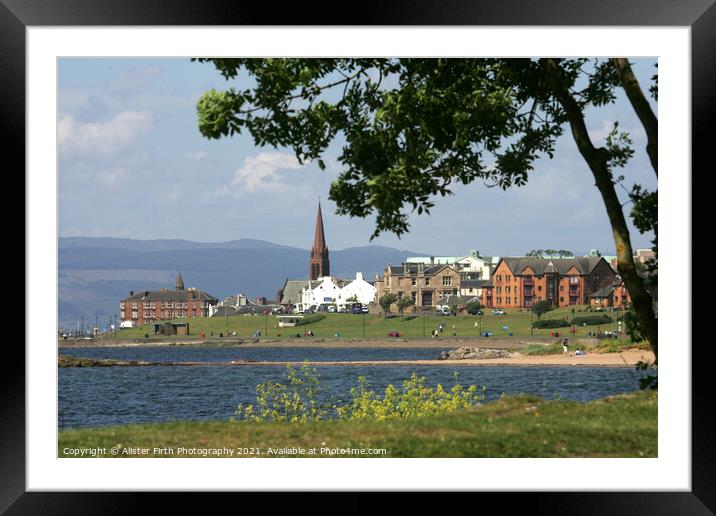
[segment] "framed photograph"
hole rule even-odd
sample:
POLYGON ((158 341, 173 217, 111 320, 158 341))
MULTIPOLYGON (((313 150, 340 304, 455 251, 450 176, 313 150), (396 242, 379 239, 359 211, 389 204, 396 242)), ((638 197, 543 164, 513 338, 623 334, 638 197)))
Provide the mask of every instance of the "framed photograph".
POLYGON ((674 6, 664 1, 610 5, 556 1, 487 7, 465 2, 362 6, 351 20, 291 7, 277 14, 268 7, 177 2, 171 10, 137 2, 101 1, 78 9, 74 2, 1 0, 4 138, 26 170, 26 258, 25 351, 8 350, 18 367, 5 374, 6 422, 2 431, 2 509, 11 514, 89 510, 111 513, 141 503, 127 491, 438 491, 523 492, 553 512, 712 513, 713 454, 710 389, 703 384, 709 357, 692 343, 691 261, 691 183, 695 167, 704 168, 713 102, 715 8, 707 1, 674 6), (653 302, 649 327, 639 292, 656 301, 656 228, 660 219, 662 310, 653 302), (465 385, 487 385, 486 391, 441 390, 455 370, 465 385), (508 422, 488 408, 493 401, 520 413, 508 422), (331 429, 321 407, 356 426, 331 429), (398 419, 409 402, 423 419, 415 424, 398 419), (330 392, 313 406, 318 378, 330 392), (457 409, 468 410, 472 422, 449 420, 457 409), (374 422, 395 417, 384 432, 374 422), (658 387, 654 366, 659 332, 658 387), (347 384, 347 374, 367 383, 347 384))

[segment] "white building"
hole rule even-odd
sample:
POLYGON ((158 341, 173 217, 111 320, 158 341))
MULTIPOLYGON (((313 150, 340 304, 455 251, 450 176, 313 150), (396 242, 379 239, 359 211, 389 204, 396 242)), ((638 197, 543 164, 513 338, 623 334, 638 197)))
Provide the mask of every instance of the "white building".
POLYGON ((321 277, 314 281, 308 282, 306 286, 301 292, 301 302, 305 308, 313 305, 330 304, 335 304, 339 307, 347 305, 349 299, 356 298, 358 302, 366 305, 375 301, 376 288, 370 283, 364 280, 361 272, 358 272, 355 279, 351 281, 341 280, 328 276, 321 277))
POLYGON ((364 280, 362 273, 358 272, 355 279, 346 285, 341 290, 341 294, 344 300, 350 299, 355 297, 359 303, 366 305, 375 302, 376 291, 376 287, 372 284, 364 280))
POLYGON ((405 262, 412 263, 422 263, 426 265, 450 265, 461 274, 462 277, 477 280, 486 280, 490 278, 491 271, 494 266, 492 257, 480 257, 478 250, 471 250, 469 255, 465 256, 437 256, 415 257, 408 257, 405 262))

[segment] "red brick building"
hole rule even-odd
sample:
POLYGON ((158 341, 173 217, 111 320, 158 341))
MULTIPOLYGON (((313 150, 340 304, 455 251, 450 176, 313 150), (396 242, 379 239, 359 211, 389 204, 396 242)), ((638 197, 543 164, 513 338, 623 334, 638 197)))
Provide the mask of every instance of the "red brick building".
POLYGON ((178 274, 174 290, 163 289, 158 291, 130 291, 128 297, 120 301, 120 318, 121 322, 130 321, 136 326, 155 321, 181 318, 202 317, 209 317, 209 306, 219 303, 217 299, 203 291, 193 288, 185 289, 182 276, 178 274))
POLYGON ((483 304, 488 307, 515 308, 529 308, 538 301, 547 300, 557 307, 590 304, 591 295, 605 287, 612 286, 617 275, 607 261, 600 257, 584 257, 557 259, 525 257, 505 257, 500 260, 493 273, 491 285, 483 286, 483 304))

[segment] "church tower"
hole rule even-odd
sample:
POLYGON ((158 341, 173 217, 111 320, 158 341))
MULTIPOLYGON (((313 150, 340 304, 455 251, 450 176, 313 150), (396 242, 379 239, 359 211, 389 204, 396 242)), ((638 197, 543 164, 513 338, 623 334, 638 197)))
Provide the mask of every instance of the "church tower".
POLYGON ((181 273, 178 273, 176 280, 175 286, 175 290, 179 291, 185 289, 183 279, 181 273))
POLYGON ((317 278, 330 275, 329 252, 326 246, 320 202, 319 200, 314 240, 309 263, 309 276, 310 280, 316 280, 317 278))

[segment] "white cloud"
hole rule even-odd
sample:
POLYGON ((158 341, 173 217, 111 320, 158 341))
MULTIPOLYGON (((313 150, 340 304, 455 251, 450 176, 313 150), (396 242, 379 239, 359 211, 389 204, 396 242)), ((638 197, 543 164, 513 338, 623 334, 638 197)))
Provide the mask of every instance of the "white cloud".
POLYGON ((160 67, 156 66, 144 66, 142 67, 134 67, 124 70, 113 78, 109 83, 107 87, 108 91, 113 95, 125 100, 132 96, 142 92, 147 88, 148 84, 160 76, 162 71, 160 67))
POLYGON ((200 150, 193 152, 192 152, 185 154, 185 157, 190 160, 196 161, 200 161, 208 156, 208 153, 205 151, 200 149, 200 150))
POLYGON ((255 156, 250 156, 245 159, 241 168, 236 171, 230 183, 232 188, 238 188, 244 191, 251 192, 262 190, 277 192, 285 191, 293 188, 281 181, 279 171, 289 169, 295 170, 302 168, 295 156, 287 153, 272 152, 263 152, 255 156))
POLYGON ((78 121, 71 115, 60 116, 57 127, 57 136, 60 153, 66 157, 72 155, 91 155, 110 156, 133 144, 141 134, 150 130, 154 124, 150 113, 142 111, 125 111, 118 114, 111 120, 107 122, 97 122, 83 123, 78 121))

